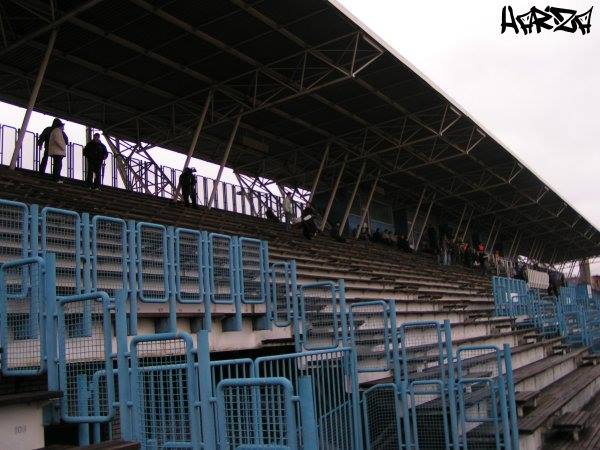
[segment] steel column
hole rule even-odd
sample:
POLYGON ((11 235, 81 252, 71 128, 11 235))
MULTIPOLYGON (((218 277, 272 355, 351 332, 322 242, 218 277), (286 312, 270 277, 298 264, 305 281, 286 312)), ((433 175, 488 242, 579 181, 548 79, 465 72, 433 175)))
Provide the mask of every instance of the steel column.
POLYGON ((425 186, 421 194, 413 219, 411 223, 411 226, 407 234, 406 239, 410 242, 415 223, 423 201, 426 190, 425 186))
POLYGON ((491 229, 490 228, 490 233, 486 241, 485 246, 485 251, 487 251, 490 243, 490 241, 496 225, 497 218, 494 218, 491 229))
POLYGON ((490 247, 490 251, 494 252, 493 251, 494 247, 497 240, 498 235, 500 230, 500 225, 498 225, 497 229, 491 244, 490 247))
POLYGON ((422 227, 417 241, 414 250, 415 252, 418 251, 419 245, 426 226, 430 215, 430 213, 436 197, 436 193, 434 193, 430 204, 422 227))
POLYGON ((345 212, 339 228, 338 235, 342 235, 344 229, 349 215, 351 210, 352 205, 359 188, 366 165, 366 160, 362 165, 354 188, 352 194, 350 198, 345 212))
POLYGON ((30 97, 22 124, 18 134, 16 145, 10 162, 10 169, 15 170, 17 161, 27 129, 32 112, 37 99, 38 94, 53 50, 57 35, 57 31, 55 28, 51 33, 46 50, 39 69, 30 97))
POLYGON ((521 231, 517 230, 512 241, 510 248, 507 254, 508 257, 511 257, 513 250, 517 240, 518 235, 519 237, 520 232, 521 231))
POLYGON ((222 161, 220 165, 216 180, 215 180, 207 206, 209 209, 213 207, 212 206, 218 187, 224 168, 228 160, 228 157, 231 149, 242 117, 238 115, 228 141, 227 146, 224 153, 222 161))
POLYGON ((461 241, 464 242, 471 222, 474 211, 474 209, 472 209, 470 213, 469 218, 467 222, 466 226, 461 238, 461 241))
POLYGON ((345 155, 344 161, 341 167, 330 195, 325 211, 323 215, 322 220, 320 227, 321 233, 324 229, 334 200, 342 177, 345 169, 348 157, 348 154, 345 155))
POLYGON ((462 211, 460 218, 460 219, 456 228, 455 233, 453 237, 453 240, 455 243, 458 237, 459 231, 462 224, 467 207, 467 204, 465 204, 462 211))
MULTIPOLYGON (((182 170, 185 170, 189 165, 191 159, 193 155, 195 149, 202 129, 204 124, 205 119, 212 96, 212 91, 209 91, 198 123, 196 128, 191 142, 188 151, 184 165, 182 170)), ((181 190, 181 186, 179 182, 177 182, 177 187, 172 200, 177 201, 181 190)))
POLYGON ((119 173, 124 184, 126 190, 131 190, 130 185, 128 181, 126 170, 124 164, 122 155, 119 149, 112 142, 107 134, 104 131, 103 134, 113 154, 113 160, 117 165, 117 169, 119 173))
MULTIPOLYGON (((370 204, 375 191, 379 180, 380 172, 378 172, 377 176, 373 183, 365 206, 362 213, 360 221, 357 227, 355 238, 358 239, 364 221, 369 210, 370 204)), ((340 231, 340 237, 341 235, 341 229, 340 231)))
POLYGON ((317 173, 313 183, 311 191, 309 196, 308 203, 311 203, 315 193, 323 170, 329 153, 330 148, 330 144, 328 142, 322 159, 317 173))

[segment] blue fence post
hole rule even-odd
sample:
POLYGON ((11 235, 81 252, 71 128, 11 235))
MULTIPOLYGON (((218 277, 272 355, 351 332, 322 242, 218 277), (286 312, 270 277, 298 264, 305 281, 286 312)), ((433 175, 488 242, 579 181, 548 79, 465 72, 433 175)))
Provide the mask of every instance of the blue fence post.
POLYGON ((126 305, 127 291, 121 291, 116 294, 115 305, 116 334, 117 352, 117 365, 119 396, 119 405, 121 432, 123 440, 131 440, 133 437, 133 432, 131 420, 131 410, 132 406, 131 395, 131 387, 129 367, 129 353, 127 339, 127 324, 126 305))
MULTIPOLYGON (((83 213, 81 217, 82 248, 82 252, 81 256, 83 273, 83 293, 90 293, 92 290, 90 274, 90 230, 89 213, 83 213)), ((84 305, 83 318, 83 336, 91 336, 92 332, 92 321, 91 304, 87 301, 84 305)))
POLYGON ((512 443, 512 450, 519 450, 519 439, 518 428, 517 413, 515 397, 515 390, 512 366, 512 361, 511 352, 509 344, 503 344, 503 350, 505 363, 506 377, 506 382, 508 394, 508 403, 510 418, 510 423, 512 443))
POLYGON ((457 406, 455 380, 454 355, 452 344, 451 324, 449 320, 444 320, 444 327, 446 350, 448 365, 448 380, 447 385, 449 402, 450 420, 450 430, 453 450, 459 450, 458 424, 457 411, 457 406))
MULTIPOLYGON (((56 258, 54 254, 49 252, 45 254, 44 283, 44 294, 46 313, 46 337, 45 341, 46 349, 46 360, 48 389, 51 391, 59 391, 59 385, 58 370, 57 337, 56 322, 57 318, 56 303, 56 258)), ((53 410, 53 421, 57 423, 60 419, 60 413, 58 407, 58 403, 53 410)))
POLYGON ((230 288, 233 290, 233 305, 235 309, 233 317, 228 318, 223 321, 222 326, 223 331, 240 331, 242 328, 242 303, 241 298, 242 294, 241 289, 241 276, 242 278, 239 245, 239 238, 236 236, 232 236, 230 243, 230 271, 234 273, 233 283, 230 288))
POLYGON ((300 317, 299 296, 297 283, 296 268, 296 260, 291 260, 289 264, 290 275, 291 279, 291 285, 292 315, 293 313, 292 322, 293 333, 294 337, 295 349, 297 352, 301 350, 302 344, 300 340, 300 317))
POLYGON ((29 206, 30 218, 30 224, 29 228, 30 232, 30 256, 35 257, 39 256, 39 207, 36 203, 29 206))
POLYGON ((399 345, 399 339, 397 329, 397 319, 396 304, 394 300, 388 300, 387 302, 389 318, 389 322, 391 331, 392 357, 392 365, 394 385, 396 386, 396 390, 398 390, 401 382, 401 378, 400 357, 398 345, 399 345))
POLYGON ((136 226, 135 221, 129 220, 127 224, 128 232, 127 230, 128 251, 127 253, 129 261, 129 284, 130 288, 129 297, 129 334, 133 336, 137 334, 137 257, 138 257, 136 248, 136 226))
MULTIPOLYGON (((77 405, 78 415, 83 416, 88 415, 88 392, 86 375, 82 374, 78 374, 76 379, 77 401, 77 405)), ((78 427, 79 433, 78 437, 80 446, 86 446, 90 444, 89 427, 89 423, 80 423, 78 427)))
POLYGON ((511 444, 512 440, 510 430, 508 411, 508 404, 506 392, 506 387, 504 378, 502 375, 502 355, 498 349, 496 353, 497 354, 498 376, 498 386, 500 409, 502 424, 502 428, 504 444, 504 448, 507 450, 511 450, 511 444))
POLYGON ((167 229, 167 264, 165 268, 168 272, 168 284, 169 318, 169 326, 168 328, 170 332, 177 332, 177 304, 176 300, 175 263, 175 245, 174 228, 170 225, 167 229))
POLYGON ((317 450, 318 448, 317 430, 315 416, 313 396, 313 386, 311 376, 305 375, 299 377, 299 392, 298 392, 300 404, 301 423, 302 425, 301 430, 302 434, 303 450, 317 450))
MULTIPOLYGON (((339 305, 339 317, 341 328, 341 334, 342 332, 341 341, 343 347, 348 347, 349 343, 348 322, 346 307, 345 296, 345 283, 344 279, 339 279, 337 286, 339 305)), ((334 328, 336 325, 334 321, 334 328)), ((334 303, 334 309, 335 307, 335 301, 334 303)))
POLYGON ((200 330, 197 334, 198 377, 199 395, 201 418, 201 426, 204 448, 207 449, 217 449, 216 436, 216 425, 213 406, 211 400, 213 395, 212 390, 212 376, 210 363, 209 330, 200 330))
POLYGON ((209 275, 210 272, 209 267, 209 241, 207 232, 203 231, 201 235, 201 243, 202 259, 201 263, 203 282, 203 300, 204 308, 203 329, 209 331, 212 329, 212 317, 211 310, 212 306, 211 297, 211 285, 209 275))

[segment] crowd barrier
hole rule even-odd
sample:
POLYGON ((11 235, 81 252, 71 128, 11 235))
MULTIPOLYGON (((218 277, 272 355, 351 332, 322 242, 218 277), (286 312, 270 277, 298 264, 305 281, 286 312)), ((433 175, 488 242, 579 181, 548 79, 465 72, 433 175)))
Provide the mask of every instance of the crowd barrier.
POLYGON ((530 322, 543 336, 562 336, 567 344, 571 345, 588 346, 594 352, 600 351, 600 295, 592 291, 588 285, 568 286, 561 287, 558 297, 554 296, 542 295, 538 289, 530 288, 525 281, 500 277, 493 277, 493 291, 496 315, 514 317, 521 316, 530 322))
POLYGON ((458 450, 480 446, 518 450, 518 441, 510 349, 491 346, 453 346, 449 322, 415 322, 396 324, 395 301, 346 302, 344 280, 297 285, 294 261, 269 263, 267 243, 254 239, 76 213, 71 211, 1 202, 0 220, 8 250, 2 250, 0 273, 0 336, 3 376, 47 375, 49 389, 64 392, 50 412, 52 420, 78 424, 81 445, 117 437, 140 442, 143 450, 191 449, 206 450, 281 449, 294 450, 431 449, 436 448, 458 450), (297 352, 251 359, 212 361, 209 349, 210 307, 231 307, 231 314, 222 328, 239 331, 244 304, 263 308, 254 325, 259 328, 291 327, 297 352), (166 308, 169 324, 163 331, 145 335, 137 329, 138 307, 148 304, 166 308), (177 331, 177 309, 186 304, 205 306, 198 314, 205 324, 196 334, 177 331))

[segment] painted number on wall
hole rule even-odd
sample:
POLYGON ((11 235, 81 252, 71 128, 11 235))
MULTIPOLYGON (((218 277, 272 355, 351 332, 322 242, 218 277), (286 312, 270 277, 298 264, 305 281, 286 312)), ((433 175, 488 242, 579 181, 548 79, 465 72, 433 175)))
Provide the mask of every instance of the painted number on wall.
POLYGON ((27 429, 26 425, 16 425, 14 428, 14 433, 15 435, 19 434, 23 434, 26 433, 27 429))

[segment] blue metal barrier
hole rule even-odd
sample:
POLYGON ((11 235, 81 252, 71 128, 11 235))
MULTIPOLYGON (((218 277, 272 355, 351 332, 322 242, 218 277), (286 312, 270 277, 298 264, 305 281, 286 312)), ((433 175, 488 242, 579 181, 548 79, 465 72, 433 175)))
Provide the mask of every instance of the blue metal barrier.
POLYGON ((127 245, 127 226, 125 221, 117 218, 102 216, 93 216, 91 226, 92 237, 91 242, 92 290, 106 292, 111 299, 115 298, 117 292, 128 291, 129 285, 127 262, 128 258, 127 245))
POLYGON ((299 309, 300 321, 296 320, 295 326, 301 330, 301 335, 297 337, 296 346, 298 350, 310 350, 331 349, 346 345, 348 337, 344 287, 343 280, 339 280, 337 285, 332 282, 321 282, 305 284, 300 287, 300 305, 299 309))
POLYGON ((268 251, 266 242, 254 238, 241 237, 238 241, 238 263, 240 279, 240 291, 242 303, 253 304, 267 304, 268 294, 268 251))
POLYGON ((56 289, 57 295, 64 296, 80 294, 83 290, 81 276, 83 272, 81 233, 81 218, 77 212, 49 207, 44 207, 41 213, 41 228, 42 232, 41 239, 42 244, 41 249, 44 255, 52 251, 56 256, 56 289))
MULTIPOLYGON (((29 252, 29 207, 24 203, 5 200, 0 200, 0 264, 17 259, 21 259, 30 256, 29 252)), ((31 256, 38 256, 33 253, 31 256)))
MULTIPOLYGON (((265 377, 263 378, 227 379, 222 381, 217 385, 218 411, 218 424, 220 440, 217 449, 224 450, 260 449, 299 450, 296 419, 294 412, 293 401, 301 399, 294 392, 292 384, 288 379, 281 377, 265 377)), ((302 425, 316 430, 315 423, 302 425)), ((311 392, 302 394, 311 396, 311 392)))
POLYGON ((169 265, 168 256, 167 229, 164 226, 145 222, 138 222, 136 226, 137 262, 137 269, 138 297, 142 302, 159 303, 166 303, 169 299, 169 288, 168 269, 169 265))
POLYGON ((373 450, 406 449, 410 448, 410 443, 403 438, 403 427, 402 423, 403 409, 400 398, 397 385, 392 383, 381 383, 373 386, 365 390, 362 394, 363 426, 365 445, 365 450, 373 450))
POLYGON ((506 316, 513 317, 521 315, 532 315, 532 300, 527 283, 523 280, 494 276, 492 279, 493 292, 495 308, 495 314, 498 316, 506 316))
POLYGON ((131 393, 133 405, 133 438, 140 442, 143 450, 183 448, 199 450, 202 446, 197 403, 199 397, 194 362, 192 337, 184 333, 163 333, 161 334, 133 337, 130 345, 131 363, 131 393))
POLYGON ((112 357, 113 353, 112 344, 113 338, 108 294, 101 292, 58 298, 58 332, 59 382, 63 395, 61 399, 62 421, 76 423, 108 422, 113 417, 114 389, 112 377, 106 377, 106 385, 102 392, 103 397, 95 404, 90 390, 99 372, 112 373, 113 368, 112 357))
POLYGON ((45 343, 46 325, 45 317, 47 313, 44 298, 45 261, 41 258, 33 257, 4 263, 0 268, 0 337, 2 376, 29 376, 44 373, 46 369, 46 347, 45 343))
POLYGON ((286 327, 291 325, 293 318, 298 314, 296 274, 295 261, 290 261, 286 262, 279 262, 271 264, 269 277, 270 291, 270 313, 272 323, 277 327, 286 327))

